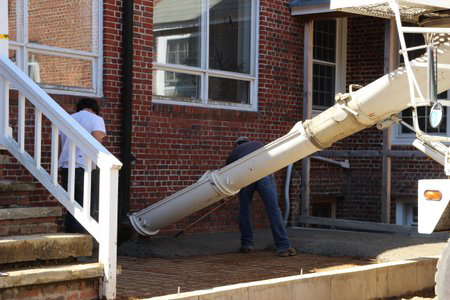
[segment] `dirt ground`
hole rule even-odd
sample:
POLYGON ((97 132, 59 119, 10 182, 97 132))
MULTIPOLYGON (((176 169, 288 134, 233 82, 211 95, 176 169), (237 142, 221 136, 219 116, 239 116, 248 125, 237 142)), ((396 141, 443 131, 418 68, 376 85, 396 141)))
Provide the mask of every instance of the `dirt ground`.
POLYGON ((122 274, 118 275, 118 299, 140 299, 177 293, 210 288, 221 286, 280 277, 333 270, 374 263, 373 260, 345 257, 331 257, 308 254, 299 254, 293 257, 282 258, 275 256, 273 251, 265 250, 247 254, 233 253, 209 256, 203 256, 184 258, 155 258, 119 257, 119 263, 122 268, 122 274))

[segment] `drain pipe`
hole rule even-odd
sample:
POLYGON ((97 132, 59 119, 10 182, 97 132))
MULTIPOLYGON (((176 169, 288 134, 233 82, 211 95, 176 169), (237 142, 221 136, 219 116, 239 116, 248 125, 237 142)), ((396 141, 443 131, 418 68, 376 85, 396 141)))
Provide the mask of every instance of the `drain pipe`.
POLYGON ((133 86, 133 82, 132 78, 133 74, 133 30, 134 0, 129 0, 127 1, 123 1, 123 29, 122 72, 122 91, 121 96, 122 112, 121 121, 122 125, 121 132, 121 140, 120 155, 123 166, 120 171, 119 178, 120 199, 119 202, 119 224, 125 219, 129 209, 130 193, 131 169, 132 154, 131 153, 132 125, 132 108, 133 86))
POLYGON ((287 168, 286 176, 285 189, 285 212, 284 216, 283 221, 284 226, 287 226, 289 214, 290 214, 290 199, 289 195, 290 187, 291 175, 293 167, 293 164, 290 164, 287 168))

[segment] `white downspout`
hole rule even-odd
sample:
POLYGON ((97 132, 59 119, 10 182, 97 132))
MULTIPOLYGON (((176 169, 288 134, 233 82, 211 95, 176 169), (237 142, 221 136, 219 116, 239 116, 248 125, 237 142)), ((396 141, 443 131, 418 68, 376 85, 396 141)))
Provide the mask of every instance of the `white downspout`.
POLYGON ((290 195, 289 197, 290 187, 291 175, 292 173, 293 165, 292 163, 288 165, 286 172, 286 178, 284 194, 285 194, 285 211, 283 219, 283 223, 285 227, 287 225, 290 212, 290 195))
MULTIPOLYGON (((171 196, 141 211, 130 215, 131 222, 136 230, 143 235, 149 235, 157 233, 160 229, 227 196, 234 195, 243 187, 315 152, 330 146, 335 142, 388 118, 392 115, 400 112, 409 106, 408 80, 405 68, 399 68, 355 92, 339 96, 337 104, 310 120, 297 123, 288 134, 239 160, 221 169, 205 174, 198 182, 171 196)), ((422 90, 426 89, 427 75, 427 57, 421 57, 410 63, 422 90)), ((440 92, 450 89, 450 68, 441 68, 438 77, 440 92)), ((450 46, 447 42, 439 47, 439 63, 450 64, 450 46)))

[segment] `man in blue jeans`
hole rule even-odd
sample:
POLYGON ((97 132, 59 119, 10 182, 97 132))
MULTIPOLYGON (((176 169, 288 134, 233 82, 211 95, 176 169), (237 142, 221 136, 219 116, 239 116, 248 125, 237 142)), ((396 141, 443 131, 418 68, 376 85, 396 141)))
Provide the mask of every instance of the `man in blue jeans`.
MULTIPOLYGON (((100 115, 100 107, 95 99, 88 98, 84 98, 76 103, 76 112, 70 116, 83 127, 96 139, 101 143, 106 135, 106 130, 104 120, 100 115)), ((84 189, 84 173, 87 166, 85 154, 76 146, 75 161, 74 198, 74 200, 83 207, 84 189)), ((59 166, 61 169, 61 184, 67 191, 68 185, 69 150, 70 144, 69 139, 60 131, 61 151, 59 159, 59 166)), ((99 173, 94 165, 91 174, 91 215, 96 218, 96 209, 98 209, 98 189, 99 173)), ((71 233, 82 233, 86 232, 83 226, 68 212, 65 219, 65 231, 71 233)))
MULTIPOLYGON (((290 244, 288 239, 287 232, 284 226, 280 209, 278 205, 278 198, 273 174, 271 174, 241 189, 239 193, 240 205, 239 224, 241 235, 241 246, 240 251, 247 254, 253 250, 253 236, 252 213, 251 204, 254 192, 257 190, 265 205, 271 227, 273 237, 277 251, 277 255, 283 257, 292 256, 296 256, 296 250, 290 244)), ((265 146, 261 141, 250 141, 247 137, 241 136, 237 140, 234 148, 227 159, 226 164, 230 164, 239 159, 265 146)))

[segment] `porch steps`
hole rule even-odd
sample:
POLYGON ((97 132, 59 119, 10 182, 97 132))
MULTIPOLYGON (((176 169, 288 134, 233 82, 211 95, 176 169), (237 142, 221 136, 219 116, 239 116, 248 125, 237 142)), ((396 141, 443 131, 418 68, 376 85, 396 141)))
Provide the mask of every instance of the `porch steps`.
POLYGON ((0 209, 0 231, 3 235, 0 239, 0 299, 98 299, 101 283, 99 279, 103 276, 103 268, 96 259, 92 259, 93 240, 90 235, 80 234, 57 233, 56 221, 60 219, 62 212, 61 207, 10 207, 0 209), (80 263, 87 258, 90 263, 80 263), (2 231, 3 226, 10 229, 2 231), (38 230, 40 234, 32 234, 38 230), (12 236, 11 232, 18 232, 12 236))
POLYGON ((30 205, 30 197, 31 193, 35 190, 35 184, 26 182, 18 182, 10 180, 0 180, 0 207, 9 207, 30 205))
POLYGON ((57 221, 62 217, 62 207, 9 207, 7 208, 0 209, 0 237, 22 235, 50 233, 56 233, 58 229, 57 221))
POLYGON ((75 234, 69 234, 61 233, 59 234, 42 234, 36 235, 14 236, 0 238, 0 264, 6 264, 24 262, 55 260, 64 259, 72 257, 92 256, 92 239, 89 235, 75 234))
POLYGON ((6 164, 10 162, 10 156, 8 155, 0 154, 0 165, 2 164, 6 164))
POLYGON ((54 266, 42 268, 15 270, 7 272, 4 276, 0 277, 0 295, 2 295, 1 289, 10 288, 14 288, 20 286, 28 286, 42 284, 47 284, 57 282, 64 282, 74 280, 93 278, 97 278, 101 277, 103 273, 101 264, 97 263, 85 263, 87 264, 70 265, 54 266))

